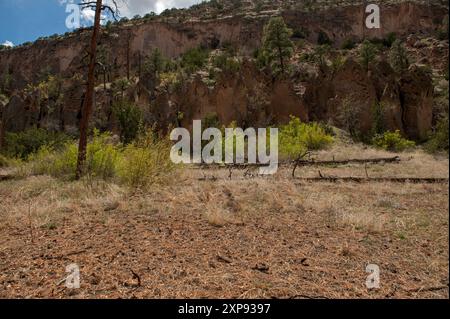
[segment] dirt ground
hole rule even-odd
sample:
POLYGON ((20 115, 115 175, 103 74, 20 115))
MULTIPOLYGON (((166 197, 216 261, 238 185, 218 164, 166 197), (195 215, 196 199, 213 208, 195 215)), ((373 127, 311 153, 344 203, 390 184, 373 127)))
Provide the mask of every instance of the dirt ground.
MULTIPOLYGON (((45 176, 0 182, 0 298, 417 298, 448 298, 449 234, 448 184, 350 183, 310 183, 291 178, 291 168, 281 168, 277 175, 269 177, 244 178, 243 171, 234 171, 230 181, 228 170, 203 170, 186 168, 178 172, 172 183, 142 191, 132 191, 114 184, 99 182, 64 182, 45 176), (66 266, 73 263, 79 265, 81 276, 81 289, 65 288, 66 266), (368 289, 366 267, 370 264, 378 265, 380 270, 380 289, 368 289)), ((419 152, 399 154, 403 160, 400 164, 349 165, 342 167, 311 167, 297 169, 297 176, 317 177, 319 169, 322 175, 353 176, 378 176, 419 177, 448 177, 448 158, 435 158, 419 152)), ((317 153, 316 159, 363 157, 394 155, 356 147, 317 153)))

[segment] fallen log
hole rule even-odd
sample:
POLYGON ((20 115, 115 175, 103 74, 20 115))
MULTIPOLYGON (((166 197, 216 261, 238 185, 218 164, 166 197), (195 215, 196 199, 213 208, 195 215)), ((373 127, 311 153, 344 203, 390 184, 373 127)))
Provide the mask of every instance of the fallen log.
MULTIPOLYGON (((311 160, 302 160, 282 161, 278 163, 278 166, 286 166, 295 165, 295 167, 302 166, 319 166, 336 165, 359 164, 366 164, 389 163, 400 163, 401 161, 400 157, 396 156, 395 157, 383 158, 359 159, 335 160, 325 160, 321 161, 311 160)), ((238 169, 247 169, 253 167, 257 168, 261 167, 265 167, 269 164, 255 163, 244 163, 240 164, 236 163, 229 164, 224 163, 220 164, 196 164, 191 168, 198 169, 231 169, 229 168, 238 169)))
POLYGON ((396 156, 395 157, 383 158, 361 159, 336 160, 314 161, 316 160, 302 160, 295 162, 299 166, 317 166, 336 165, 359 164, 366 164, 389 163, 398 163, 401 161, 400 157, 396 156))
POLYGON ((369 183, 367 182, 383 182, 402 183, 425 184, 444 184, 449 183, 449 178, 428 178, 406 177, 395 177, 391 178, 387 177, 378 177, 373 178, 361 177, 326 177, 304 178, 298 178, 297 176, 296 180, 308 182, 329 182, 333 183, 342 182, 369 183))
POLYGON ((8 175, 9 174, 5 175, 0 175, 0 182, 3 181, 11 180, 15 177, 12 175, 8 175))

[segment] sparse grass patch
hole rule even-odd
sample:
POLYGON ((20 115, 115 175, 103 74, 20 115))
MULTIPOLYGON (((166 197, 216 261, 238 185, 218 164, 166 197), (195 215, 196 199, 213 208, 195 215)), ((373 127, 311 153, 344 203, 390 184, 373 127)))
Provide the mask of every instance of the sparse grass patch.
POLYGON ((370 211, 365 211, 359 210, 357 211, 346 211, 339 216, 339 221, 344 224, 352 227, 357 230, 363 230, 373 232, 381 232, 383 229, 387 219, 383 216, 370 211))

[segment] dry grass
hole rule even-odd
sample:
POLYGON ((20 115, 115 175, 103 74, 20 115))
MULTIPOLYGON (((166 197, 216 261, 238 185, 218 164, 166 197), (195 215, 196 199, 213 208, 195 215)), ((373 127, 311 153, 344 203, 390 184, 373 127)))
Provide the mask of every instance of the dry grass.
MULTIPOLYGON (((448 298, 448 185, 395 184, 391 183, 354 184, 302 183, 290 178, 290 169, 283 169, 273 177, 245 179, 242 171, 234 171, 230 181, 226 170, 203 171, 186 169, 180 173, 176 184, 152 187, 145 191, 131 191, 117 185, 104 183, 66 183, 44 176, 0 183, 0 297, 155 298, 200 298, 207 297, 230 298, 295 298, 299 296, 342 298, 448 298), (81 266, 81 289, 73 291, 57 284, 65 275, 65 267, 73 261, 81 266), (367 264, 378 264, 381 269, 381 288, 369 291, 365 286, 367 264), (204 175, 217 177, 217 181, 197 181, 204 175), (142 284, 138 285, 131 271, 139 274, 142 284)), ((448 177, 448 160, 433 158, 420 152, 400 155, 412 159, 401 164, 371 165, 369 174, 448 177)), ((350 146, 317 155, 320 159, 329 158, 379 156, 381 152, 350 146)), ((350 165, 323 169, 323 174, 365 176, 364 167, 350 165)), ((302 168, 297 175, 304 176, 317 174, 317 168, 302 168)))

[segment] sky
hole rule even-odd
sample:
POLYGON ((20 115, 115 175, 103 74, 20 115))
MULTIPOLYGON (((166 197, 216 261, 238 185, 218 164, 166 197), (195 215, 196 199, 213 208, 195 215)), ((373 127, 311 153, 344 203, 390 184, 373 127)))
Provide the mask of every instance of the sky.
MULTIPOLYGON (((0 0, 0 44, 11 46, 21 44, 28 41, 33 41, 42 36, 49 36, 56 33, 61 34, 71 30, 74 25, 73 23, 66 24, 66 20, 72 21, 80 21, 80 26, 88 25, 93 16, 93 12, 85 11, 79 14, 80 19, 76 19, 77 15, 73 8, 81 0, 0 0)), ((184 8, 203 1, 201 0, 119 0, 120 9, 120 14, 130 18, 138 14, 142 16, 152 11, 159 13, 168 8, 184 8)), ((104 0, 105 3, 112 0, 104 0)))

